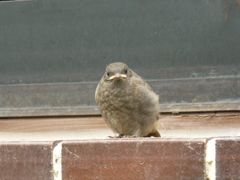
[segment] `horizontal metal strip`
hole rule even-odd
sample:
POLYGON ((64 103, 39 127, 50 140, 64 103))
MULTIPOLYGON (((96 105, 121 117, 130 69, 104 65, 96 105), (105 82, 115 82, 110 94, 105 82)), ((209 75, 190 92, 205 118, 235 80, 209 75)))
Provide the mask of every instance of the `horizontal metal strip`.
MULTIPOLYGON (((87 82, 83 83, 70 83, 48 84, 32 84, 18 85, 0 86, 0 117, 14 117, 37 116, 64 116, 87 115, 99 115, 94 99, 94 95, 97 84, 97 82, 87 82)), ((239 103, 240 105, 240 80, 239 76, 234 78, 220 78, 192 79, 170 80, 166 81, 156 80, 152 80, 148 81, 156 93, 160 95, 161 112, 186 112, 219 111, 236 111, 240 110, 239 103)))
MULTIPOLYGON (((100 113, 97 107, 98 106, 80 106, 76 107, 48 107, 42 108, 44 107, 34 108, 0 108, 0 116, 1 118, 8 117, 28 117, 55 116, 93 116, 100 115, 100 113)), ((220 102, 216 103, 187 103, 165 104, 160 104, 160 112, 163 113, 172 113, 193 112, 206 112, 227 111, 240 111, 240 102, 220 102)))

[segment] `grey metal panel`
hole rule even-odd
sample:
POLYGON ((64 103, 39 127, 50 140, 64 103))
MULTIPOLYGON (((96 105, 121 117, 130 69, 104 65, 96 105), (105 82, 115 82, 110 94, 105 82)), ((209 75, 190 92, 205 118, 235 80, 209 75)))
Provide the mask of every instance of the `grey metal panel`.
POLYGON ((240 8, 239 1, 229 0, 152 0, 148 1, 140 0, 103 0, 99 1, 93 0, 72 0, 68 1, 60 0, 36 0, 38 1, 0 2, 0 90, 1 108, 30 108, 59 107, 94 106, 94 89, 92 85, 100 79, 107 63, 118 61, 125 62, 140 75, 146 79, 157 81, 152 84, 155 91, 159 93, 162 104, 183 103, 239 102, 240 52, 240 8), (82 83, 86 83, 82 90, 78 89, 82 83), (8 85, 13 85, 17 89, 12 88, 8 85), (56 88, 60 83, 62 88, 56 88), (80 84, 77 89, 74 84, 80 84), (32 90, 37 87, 42 87, 36 90, 32 90), (73 86, 69 85, 73 82, 73 86))
POLYGON ((0 84, 39 83, 93 81, 97 81, 102 74, 106 64, 115 61, 123 61, 128 63, 130 67, 140 72, 146 69, 151 69, 146 73, 141 75, 149 79, 160 79, 186 77, 191 77, 193 73, 197 76, 207 76, 214 69, 219 76, 230 75, 239 76, 240 56, 239 45, 240 35, 240 19, 239 4, 233 0, 160 0, 153 0, 149 1, 137 0, 130 1, 126 0, 103 0, 99 1, 93 0, 72 0, 68 1, 60 0, 40 0, 36 1, 29 1, 5 3, 0 4, 0 29, 1 65, 0 70, 1 78, 0 84), (221 73, 221 68, 225 66, 231 66, 221 73), (169 75, 167 74, 173 67, 176 71, 169 75), (202 67, 202 73, 193 72, 202 67), (178 71, 178 68, 185 68, 184 72, 178 71))

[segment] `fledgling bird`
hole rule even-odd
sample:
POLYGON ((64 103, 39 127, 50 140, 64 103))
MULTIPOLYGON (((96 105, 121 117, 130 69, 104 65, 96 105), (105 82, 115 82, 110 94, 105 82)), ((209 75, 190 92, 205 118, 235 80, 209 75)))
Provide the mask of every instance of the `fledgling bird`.
POLYGON ((157 130, 159 114, 159 99, 158 95, 154 93, 150 86, 139 76, 125 64, 121 62, 114 62, 116 63, 109 64, 106 68, 106 70, 98 85, 96 89, 95 96, 95 100, 104 119, 108 125, 114 132, 119 134, 118 138, 119 137, 161 137, 157 130))

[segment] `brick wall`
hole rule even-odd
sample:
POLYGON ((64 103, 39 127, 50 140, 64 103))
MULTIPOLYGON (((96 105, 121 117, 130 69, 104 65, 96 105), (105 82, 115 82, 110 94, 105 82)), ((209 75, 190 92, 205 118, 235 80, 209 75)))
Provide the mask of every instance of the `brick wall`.
POLYGON ((53 141, 36 141, 0 142, 0 180, 59 180, 104 179, 138 179, 165 179, 190 179, 197 180, 208 179, 212 180, 217 179, 240 179, 240 137, 223 137, 219 138, 154 138, 124 139, 75 140, 53 141))

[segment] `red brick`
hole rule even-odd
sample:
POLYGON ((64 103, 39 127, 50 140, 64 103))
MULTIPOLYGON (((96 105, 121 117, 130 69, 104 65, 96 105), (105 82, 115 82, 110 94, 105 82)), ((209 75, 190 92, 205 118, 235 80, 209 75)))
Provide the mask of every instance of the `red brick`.
POLYGON ((142 139, 114 139, 83 141, 63 141, 62 158, 63 180, 77 180, 81 179, 88 180, 95 179, 114 180, 121 179, 136 180, 147 179, 151 180, 158 179, 170 180, 177 179, 199 179, 201 180, 205 178, 205 155, 206 139, 173 139, 151 138, 146 138, 142 139))
POLYGON ((52 142, 0 142, 0 180, 52 180, 52 167, 51 163, 52 159, 52 142))
POLYGON ((232 137, 228 138, 218 139, 216 141, 216 178, 217 180, 228 179, 240 179, 240 137, 232 137))

